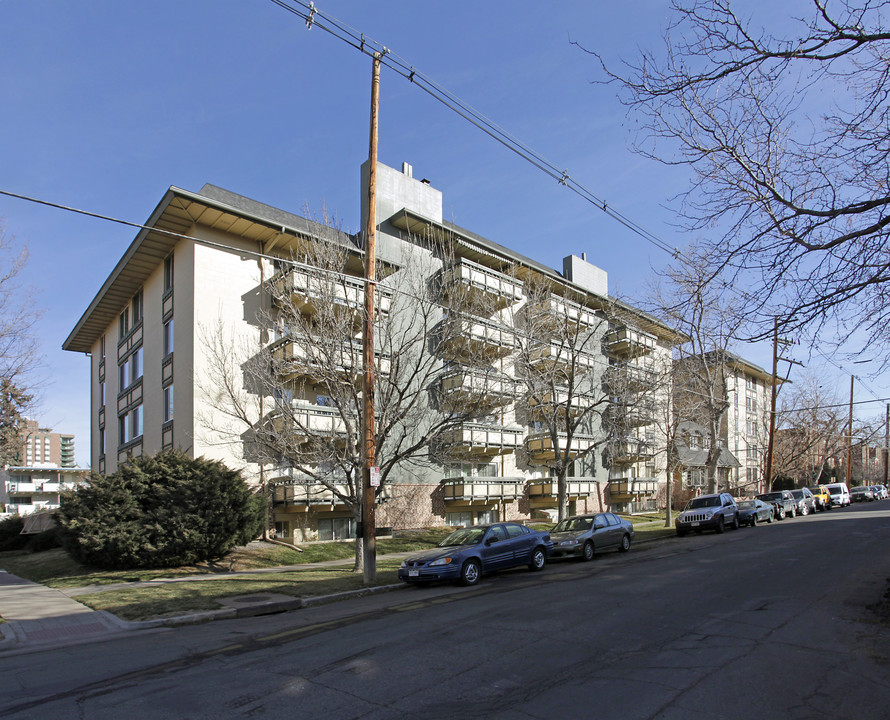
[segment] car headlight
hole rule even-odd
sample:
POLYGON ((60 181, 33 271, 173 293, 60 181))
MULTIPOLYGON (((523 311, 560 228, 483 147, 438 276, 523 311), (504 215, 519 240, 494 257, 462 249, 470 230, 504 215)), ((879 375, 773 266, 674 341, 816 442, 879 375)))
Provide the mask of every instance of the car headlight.
POLYGON ((441 566, 449 564, 453 561, 451 557, 443 557, 445 558, 440 558, 429 563, 429 566, 433 567, 436 566, 441 566))
POLYGON ((400 565, 401 568, 403 568, 407 567, 407 560, 403 560, 400 565))
POLYGON ((571 539, 569 540, 565 540, 560 542, 559 545, 562 546, 568 546, 577 545, 581 542, 577 539, 571 539))

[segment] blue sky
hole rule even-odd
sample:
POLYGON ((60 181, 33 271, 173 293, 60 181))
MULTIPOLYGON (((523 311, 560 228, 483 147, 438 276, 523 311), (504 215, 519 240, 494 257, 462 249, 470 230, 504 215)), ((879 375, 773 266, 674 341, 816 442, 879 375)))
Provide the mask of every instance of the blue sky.
MULTIPOLYGON (((0 0, 0 143, 0 189, 137 222, 144 222, 170 184, 196 191, 209 182, 292 212, 334 213, 349 230, 359 228, 359 166, 367 158, 370 59, 267 0, 156 0, 148 4, 114 1, 0 0)), ((666 0, 636 0, 632 3, 491 1, 483 3, 425 3, 414 1, 320 0, 318 8, 376 40, 491 119, 670 245, 682 246, 692 239, 674 231, 666 204, 688 181, 683 169, 661 167, 629 152, 634 122, 615 98, 615 88, 594 83, 600 77, 596 63, 570 42, 576 41, 615 61, 657 44, 668 14, 666 0)), ((582 253, 609 273, 610 290, 631 298, 641 292, 645 276, 668 259, 662 252, 535 169, 402 78, 384 69, 381 80, 380 161, 397 168, 405 161, 444 194, 444 215, 458 224, 558 269, 565 255, 582 253)), ((32 258, 26 275, 45 311, 39 329, 46 358, 46 383, 38 417, 42 424, 77 435, 77 461, 89 463, 89 359, 62 351, 60 346, 133 238, 132 229, 0 196, 0 214, 8 233, 29 246, 32 258)), ((868 379, 867 368, 846 366, 863 377, 863 399, 887 396, 880 379, 868 379)), ((769 367, 769 347, 742 348, 751 361, 769 367)), ((828 364, 843 397, 850 377, 828 364)), ((879 415, 883 406, 871 405, 866 412, 879 415)))

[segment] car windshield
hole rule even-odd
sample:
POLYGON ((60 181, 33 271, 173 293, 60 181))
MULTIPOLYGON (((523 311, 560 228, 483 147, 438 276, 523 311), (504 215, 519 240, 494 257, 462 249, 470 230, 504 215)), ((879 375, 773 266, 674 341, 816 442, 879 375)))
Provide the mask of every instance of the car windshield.
POLYGON ((782 493, 778 492, 773 493, 769 493, 763 494, 758 496, 759 499, 766 501, 772 501, 779 500, 783 499, 782 493))
POLYGON ((720 505, 720 498, 716 496, 709 497, 700 497, 690 500, 685 509, 693 509, 705 507, 715 507, 720 505))
POLYGON ((474 545, 480 543, 485 533, 486 527, 470 527, 455 531, 439 543, 438 547, 445 547, 463 545, 474 545))
POLYGON ((803 498, 803 494, 802 490, 793 490, 795 491, 791 491, 793 496, 798 499, 802 499, 803 498))
POLYGON ((581 517, 577 518, 568 518, 561 521, 551 530, 552 533, 567 532, 581 532, 589 530, 591 527, 593 522, 593 518, 587 517, 581 517))
POLYGON ((752 500, 748 500, 744 501, 737 502, 739 509, 749 509, 755 507, 755 502, 752 500))

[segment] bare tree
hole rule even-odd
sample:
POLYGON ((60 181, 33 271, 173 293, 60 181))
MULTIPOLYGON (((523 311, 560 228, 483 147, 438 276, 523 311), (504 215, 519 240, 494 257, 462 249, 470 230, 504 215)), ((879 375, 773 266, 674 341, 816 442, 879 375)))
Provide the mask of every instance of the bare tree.
POLYGON ((34 389, 38 381, 35 374, 41 361, 37 339, 34 333, 34 326, 41 313, 35 304, 32 292, 21 284, 21 275, 28 258, 27 248, 16 248, 12 238, 6 235, 4 225, 0 221, 0 466, 11 461, 21 461, 18 457, 22 444, 22 423, 25 414, 34 404, 34 389))
POLYGON ((532 429, 526 442, 526 454, 529 465, 544 465, 557 481, 557 511, 559 520, 566 518, 568 505, 567 480, 572 469, 587 467, 596 462, 596 451, 609 439, 600 426, 610 406, 609 396, 604 390, 602 381, 606 364, 602 354, 603 341, 609 326, 606 300, 597 308, 571 299, 569 290, 532 271, 523 276, 524 303, 510 313, 509 322, 516 336, 514 372, 520 388, 517 394, 517 415, 532 429))
MULTIPOLYGON (((322 493, 347 507, 357 522, 362 518, 362 341, 363 287, 355 247, 333 241, 333 230, 326 237, 308 238, 292 257, 281 260, 265 287, 271 298, 271 309, 259 316, 260 336, 240 344, 220 327, 204 328, 203 339, 211 365, 205 392, 211 400, 215 417, 205 419, 225 440, 239 445, 246 460, 269 466, 270 485, 293 499, 322 493)), ((375 446, 381 481, 374 494, 380 500, 398 473, 440 461, 465 423, 486 411, 486 384, 497 382, 493 373, 481 376, 482 391, 455 401, 448 382, 455 368, 438 353, 452 326, 442 303, 442 270, 453 263, 447 244, 436 239, 414 238, 412 243, 402 243, 398 264, 379 262, 378 275, 384 279, 378 290, 377 316, 375 320, 375 446)), ((483 360, 471 346, 467 349, 469 365, 482 366, 483 360)), ((356 541, 356 571, 362 570, 362 549, 360 536, 356 541)), ((470 291, 457 285, 450 288, 451 297, 470 291)))
POLYGON ((676 264, 660 272, 658 279, 651 283, 647 303, 653 313, 659 316, 680 335, 687 337, 687 343, 678 346, 675 361, 673 402, 678 421, 693 420, 708 428, 707 492, 713 493, 718 491, 718 475, 723 435, 721 428, 730 405, 727 381, 731 355, 730 348, 737 337, 744 318, 737 298, 724 294, 716 283, 711 282, 709 257, 697 257, 691 249, 686 257, 696 257, 696 261, 676 264))
POLYGON ((888 150, 890 98, 886 92, 890 61, 887 3, 882 0, 811 0, 808 15, 799 19, 778 16, 788 5, 770 6, 765 17, 754 20, 742 2, 723 0, 676 0, 661 52, 647 51, 621 69, 606 68, 607 75, 623 87, 622 99, 642 124, 642 135, 635 148, 649 158, 690 167, 695 175, 690 188, 678 197, 682 222, 688 229, 701 232, 712 276, 720 276, 747 300, 749 319, 759 322, 759 336, 766 337, 777 314, 782 332, 810 329, 841 342, 860 329, 865 347, 882 348, 890 337, 890 305, 887 301, 890 261, 887 250, 890 227, 890 154, 888 150), (774 32, 760 25, 773 23, 774 32))

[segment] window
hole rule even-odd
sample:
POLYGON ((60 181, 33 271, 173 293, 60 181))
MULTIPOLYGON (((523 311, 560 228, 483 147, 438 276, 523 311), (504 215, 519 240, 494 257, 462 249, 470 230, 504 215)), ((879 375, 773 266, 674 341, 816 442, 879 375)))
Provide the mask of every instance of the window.
POLYGON ((169 421, 173 419, 174 411, 174 385, 170 385, 164 388, 164 422, 169 421))
POLYGON ((100 339, 100 359, 104 359, 106 355, 106 342, 105 335, 102 335, 100 339))
POLYGON ((473 525, 473 514, 470 512, 448 512, 446 515, 446 525, 453 527, 468 527, 473 525))
POLYGON ((106 403, 105 386, 105 382, 101 381, 99 384, 99 403, 100 407, 104 407, 106 403))
POLYGON ((318 532, 320 540, 333 540, 350 539, 355 537, 356 526, 354 518, 331 518, 331 519, 318 519, 318 532))
POLYGON ((290 521, 275 521, 275 536, 278 538, 291 538, 290 521))
POLYGON ((130 382, 131 369, 129 357, 119 366, 120 375, 119 380, 119 388, 122 390, 129 386, 130 382))
POLYGON ((101 427, 99 430, 99 434, 98 438, 99 448, 98 448, 100 457, 105 455, 105 428, 101 427))
POLYGON ((174 321, 173 318, 164 323, 163 332, 164 355, 167 356, 174 352, 174 321))
POLYGON ((704 479, 703 472, 699 469, 688 470, 686 476, 686 481, 687 487, 693 488, 694 487, 700 487, 704 485, 704 479))
POLYGON ((139 438, 143 432, 143 408, 141 404, 119 417, 119 444, 126 444, 139 438))
POLYGON ((130 355, 123 361, 119 367, 120 371, 120 390, 124 390, 143 376, 143 348, 140 346, 137 350, 130 355))
POLYGON ((129 323, 129 309, 125 308, 121 313, 119 317, 119 335, 121 339, 128 334, 130 326, 129 323))
POLYGON ((166 257, 164 263, 164 292, 165 294, 173 290, 173 255, 172 253, 166 257))
POLYGON ((133 298, 131 302, 132 322, 132 326, 134 327, 142 321, 143 315, 143 295, 141 289, 133 298))

